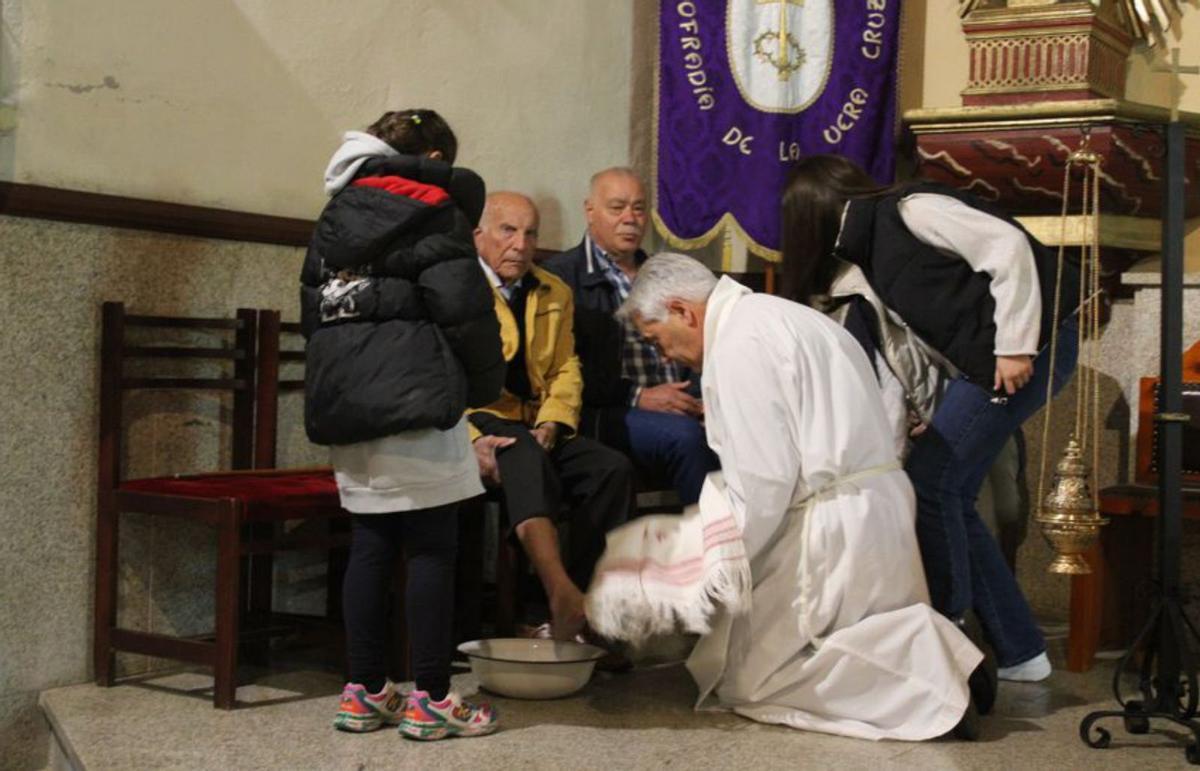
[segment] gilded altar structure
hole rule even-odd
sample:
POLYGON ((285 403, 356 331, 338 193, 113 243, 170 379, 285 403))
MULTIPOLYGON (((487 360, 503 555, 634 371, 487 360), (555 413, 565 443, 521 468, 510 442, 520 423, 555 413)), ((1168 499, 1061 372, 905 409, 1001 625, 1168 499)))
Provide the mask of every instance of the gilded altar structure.
MULTIPOLYGON (((1080 244, 1085 235, 1082 219, 1068 216, 1064 240, 1062 186, 1068 155, 1086 139, 1103 158, 1099 227, 1106 271, 1115 274, 1139 258, 1160 248, 1164 149, 1161 127, 1169 119, 1169 110, 1125 100, 1125 74, 1130 53, 1136 45, 1150 45, 1170 18, 1141 20, 1129 4, 1112 0, 970 0, 961 4, 963 29, 968 43, 970 69, 961 107, 908 110, 903 119, 915 142, 916 174, 990 199, 1020 218, 1030 230, 1047 244, 1080 244)), ((1185 162, 1187 180, 1200 180, 1200 115, 1184 114, 1181 118, 1190 125, 1185 162)), ((1185 215, 1189 220, 1200 218, 1200 199, 1191 196, 1185 215)))

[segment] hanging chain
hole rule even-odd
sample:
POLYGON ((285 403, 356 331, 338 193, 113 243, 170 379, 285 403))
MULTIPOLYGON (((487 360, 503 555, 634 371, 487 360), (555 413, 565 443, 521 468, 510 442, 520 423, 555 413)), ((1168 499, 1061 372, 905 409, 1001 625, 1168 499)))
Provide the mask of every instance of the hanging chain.
POLYGON ((1089 305, 1091 324, 1089 348, 1090 366, 1093 372, 1092 417, 1093 440, 1092 445, 1093 454, 1091 490, 1094 510, 1099 512, 1100 406, 1100 379, 1099 375, 1100 339, 1100 323, 1102 300, 1100 279, 1102 269, 1099 232, 1100 176, 1101 160, 1098 156, 1092 171, 1093 188, 1092 193, 1092 284, 1089 305))
MULTIPOLYGON (((1062 195, 1062 208, 1060 218, 1061 227, 1056 258, 1056 280, 1054 294, 1054 304, 1051 327, 1050 362, 1044 412, 1038 490, 1035 506, 1041 507, 1045 498, 1045 487, 1050 428, 1052 415, 1052 402, 1055 373, 1054 365, 1057 360, 1058 330, 1057 320, 1061 307, 1061 287, 1064 268, 1068 208, 1071 172, 1071 158, 1069 154, 1065 168, 1062 195)), ((1086 133, 1084 139, 1085 144, 1088 137, 1086 133)))
POLYGON ((1091 490, 1094 505, 1098 506, 1099 432, 1099 375, 1096 370, 1100 312, 1100 262, 1099 227, 1100 165, 1103 159, 1090 146, 1090 127, 1084 126, 1079 148, 1067 155, 1062 190, 1061 224, 1056 258, 1056 281, 1050 343, 1050 365, 1047 382, 1043 421, 1037 503, 1039 507, 1044 502, 1048 462, 1059 335, 1058 321, 1062 305, 1061 289, 1066 257, 1067 230, 1073 168, 1082 167, 1081 221, 1084 231, 1081 235, 1080 278, 1078 305, 1077 351, 1082 364, 1078 379, 1075 403, 1074 437, 1085 453, 1090 442, 1093 457, 1091 490), (1090 422, 1092 430, 1090 438, 1086 430, 1090 422))
POLYGON ((1085 228, 1080 247, 1080 269, 1077 304, 1079 319, 1077 326, 1077 382, 1075 392, 1075 419, 1073 436, 1079 443, 1081 452, 1086 452, 1088 437, 1085 432, 1087 403, 1085 395, 1089 393, 1089 384, 1090 370, 1087 366, 1086 338, 1090 324, 1085 311, 1085 304, 1090 282, 1090 233, 1087 232, 1090 187, 1089 166, 1083 165, 1082 193, 1080 207, 1082 221, 1085 228))

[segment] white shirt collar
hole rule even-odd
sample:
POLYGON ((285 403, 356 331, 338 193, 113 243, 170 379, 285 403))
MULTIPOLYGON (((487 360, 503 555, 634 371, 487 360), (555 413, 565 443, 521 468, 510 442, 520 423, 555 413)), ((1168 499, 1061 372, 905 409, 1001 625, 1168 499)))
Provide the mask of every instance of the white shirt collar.
POLYGON ((524 280, 524 276, 511 284, 505 285, 503 281, 499 276, 483 258, 479 256, 478 261, 485 274, 489 280, 490 284, 498 290, 506 300, 511 300, 511 296, 514 289, 520 286, 524 280))
POLYGON ((597 252, 602 256, 606 256, 602 249, 596 244, 589 231, 585 232, 585 251, 587 271, 590 274, 595 272, 595 256, 597 252))

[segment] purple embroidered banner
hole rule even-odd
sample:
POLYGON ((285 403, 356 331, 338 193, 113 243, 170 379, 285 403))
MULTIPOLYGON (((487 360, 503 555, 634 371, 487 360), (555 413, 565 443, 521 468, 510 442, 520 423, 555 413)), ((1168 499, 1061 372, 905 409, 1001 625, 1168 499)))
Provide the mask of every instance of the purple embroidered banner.
POLYGON ((892 181, 894 160, 896 71, 900 0, 711 0, 660 0, 659 78, 657 95, 655 224, 669 243, 680 248, 699 248, 730 226, 747 236, 749 249, 763 257, 776 258, 779 244, 779 198, 789 164, 806 154, 837 153, 855 160, 882 183, 892 181))

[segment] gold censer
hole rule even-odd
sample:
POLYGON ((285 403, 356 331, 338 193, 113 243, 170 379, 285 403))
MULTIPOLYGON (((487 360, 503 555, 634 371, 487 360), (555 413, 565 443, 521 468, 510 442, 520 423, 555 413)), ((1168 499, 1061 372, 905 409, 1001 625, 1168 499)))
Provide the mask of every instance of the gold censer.
POLYGON ((1091 573, 1091 569, 1082 556, 1098 539, 1100 527, 1108 522, 1097 511, 1088 480, 1091 472, 1083 458, 1083 451, 1078 441, 1071 437, 1056 467, 1056 473, 1050 489, 1040 504, 1036 519, 1056 555, 1047 570, 1052 573, 1074 575, 1091 573))

